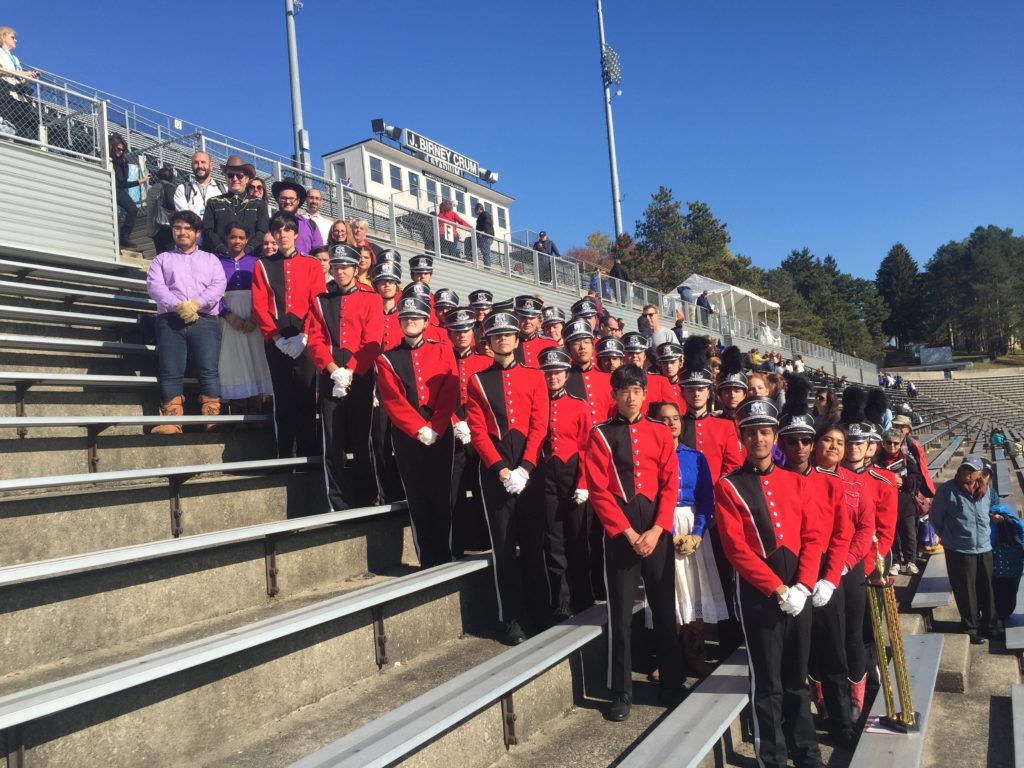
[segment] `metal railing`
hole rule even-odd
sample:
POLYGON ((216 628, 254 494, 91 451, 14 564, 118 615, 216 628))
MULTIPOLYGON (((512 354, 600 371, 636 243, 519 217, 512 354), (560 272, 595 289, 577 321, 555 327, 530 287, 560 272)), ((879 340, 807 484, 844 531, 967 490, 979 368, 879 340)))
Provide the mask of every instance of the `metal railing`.
POLYGON ((7 79, 0 80, 0 87, 10 90, 15 90, 16 94, 0 102, 0 137, 43 148, 48 151, 92 162, 106 163, 108 159, 106 106, 104 102, 43 81, 19 78, 13 87, 7 79))
POLYGON ((738 346, 759 347, 804 357, 809 369, 827 364, 834 376, 846 375, 862 381, 874 381, 877 369, 870 363, 787 335, 767 319, 755 324, 721 313, 713 313, 641 283, 629 283, 598 273, 593 264, 536 251, 532 247, 533 230, 522 230, 507 239, 491 238, 454 222, 439 219, 424 189, 414 196, 416 209, 367 195, 327 178, 322 172, 308 172, 294 166, 290 158, 50 72, 40 70, 42 77, 25 88, 30 109, 16 106, 10 114, 0 114, 0 134, 88 160, 108 162, 106 135, 112 130, 120 130, 131 150, 160 165, 169 165, 185 175, 191 172, 191 154, 198 150, 207 151, 218 165, 234 153, 252 164, 265 182, 293 178, 305 186, 319 188, 323 196, 321 215, 341 219, 352 217, 365 219, 371 234, 396 246, 420 248, 438 258, 458 260, 481 269, 497 270, 514 278, 578 296, 592 289, 613 314, 638 311, 645 305, 655 305, 666 319, 683 318, 688 331, 698 330, 738 346))

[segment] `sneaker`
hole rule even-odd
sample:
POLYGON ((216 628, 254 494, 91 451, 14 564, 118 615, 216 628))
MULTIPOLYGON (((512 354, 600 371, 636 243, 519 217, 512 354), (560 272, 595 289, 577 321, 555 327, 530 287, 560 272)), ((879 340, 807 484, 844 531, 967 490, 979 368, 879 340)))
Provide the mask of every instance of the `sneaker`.
POLYGON ((917 575, 920 571, 919 567, 913 562, 905 565, 905 572, 911 575, 917 575))
POLYGON ((896 576, 900 575, 901 571, 901 567, 899 563, 894 562, 890 568, 889 572, 889 576, 896 576))
POLYGON ((969 633, 970 644, 975 645, 982 645, 986 644, 985 638, 976 633, 969 633))

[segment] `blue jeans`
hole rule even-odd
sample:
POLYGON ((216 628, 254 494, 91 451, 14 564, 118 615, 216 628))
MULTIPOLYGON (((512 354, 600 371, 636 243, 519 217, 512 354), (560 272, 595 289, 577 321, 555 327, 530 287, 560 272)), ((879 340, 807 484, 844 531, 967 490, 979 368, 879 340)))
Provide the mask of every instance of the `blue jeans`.
POLYGON ((188 360, 191 359, 199 384, 199 395, 220 398, 219 361, 221 330, 218 316, 201 315, 196 322, 187 325, 176 313, 164 313, 156 317, 155 328, 158 356, 158 378, 161 402, 165 403, 183 394, 182 385, 188 360))

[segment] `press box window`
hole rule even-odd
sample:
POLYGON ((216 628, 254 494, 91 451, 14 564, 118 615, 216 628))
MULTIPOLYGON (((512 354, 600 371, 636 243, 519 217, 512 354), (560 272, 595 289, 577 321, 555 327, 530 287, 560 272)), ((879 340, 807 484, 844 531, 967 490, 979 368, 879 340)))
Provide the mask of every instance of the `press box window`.
POLYGON ((391 188, 397 191, 402 191, 402 176, 400 167, 390 163, 390 180, 391 188))
POLYGON ((443 201, 451 201, 451 188, 447 186, 442 184, 441 187, 441 197, 443 201))
POLYGON ((499 207, 497 210, 498 222, 498 226, 502 228, 507 228, 507 224, 506 213, 505 209, 499 207))
POLYGON ((465 194, 461 191, 456 191, 455 193, 456 207, 457 211, 464 214, 466 213, 465 206, 465 194))
POLYGON ((420 182, 418 174, 409 171, 408 175, 409 193, 418 200, 420 192, 420 182))
POLYGON ((488 202, 484 202, 484 207, 487 213, 492 215, 493 217, 493 208, 492 204, 488 202))
POLYGON ((470 205, 471 211, 475 213, 477 205, 480 203, 479 199, 474 196, 470 196, 470 205))
POLYGON ((372 181, 383 184, 383 172, 381 159, 372 156, 369 158, 370 168, 370 176, 372 181))
POLYGON ((428 179, 426 182, 427 196, 428 201, 432 203, 436 203, 438 198, 437 195, 437 182, 428 179))

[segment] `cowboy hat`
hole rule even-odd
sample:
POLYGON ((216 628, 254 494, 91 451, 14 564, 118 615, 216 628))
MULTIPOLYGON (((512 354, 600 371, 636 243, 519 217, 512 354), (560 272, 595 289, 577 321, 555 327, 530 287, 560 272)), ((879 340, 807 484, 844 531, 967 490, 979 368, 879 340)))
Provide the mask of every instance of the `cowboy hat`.
POLYGON ((225 174, 230 170, 237 170, 243 172, 251 179, 257 176, 255 169, 252 165, 245 162, 240 156, 234 155, 230 155, 226 163, 220 167, 225 174))
POLYGON ((288 190, 294 191, 299 199, 299 207, 304 204, 307 196, 307 192, 305 188, 293 179, 282 179, 284 180, 274 182, 271 187, 271 193, 275 201, 279 196, 281 191, 288 190))

